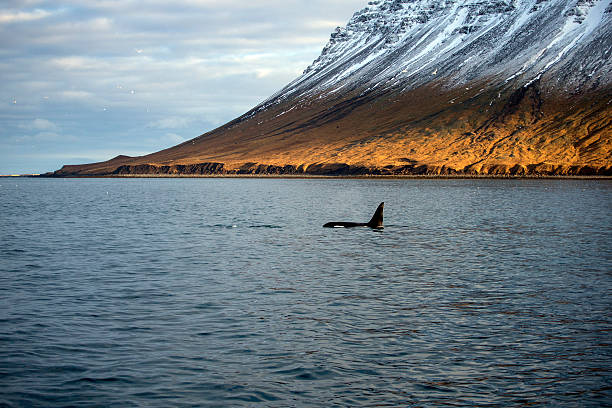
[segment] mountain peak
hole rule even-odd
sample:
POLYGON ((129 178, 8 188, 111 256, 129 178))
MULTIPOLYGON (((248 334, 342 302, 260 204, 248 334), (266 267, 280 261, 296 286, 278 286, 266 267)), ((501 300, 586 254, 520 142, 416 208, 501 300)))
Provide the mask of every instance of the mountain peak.
MULTIPOLYGON (((305 70, 303 75, 275 96, 297 92, 320 93, 344 87, 393 86, 415 87, 443 77, 456 84, 466 83, 480 77, 507 83, 516 77, 523 86, 538 79, 548 71, 553 70, 573 53, 580 50, 597 36, 610 42, 610 2, 601 0, 481 0, 380 0, 368 2, 368 6, 355 13, 345 27, 339 27, 334 31, 319 57, 305 70)), ((605 82, 609 82, 609 52, 584 62, 591 66, 589 71, 579 70, 573 79, 583 83, 592 72, 606 71, 605 82)))

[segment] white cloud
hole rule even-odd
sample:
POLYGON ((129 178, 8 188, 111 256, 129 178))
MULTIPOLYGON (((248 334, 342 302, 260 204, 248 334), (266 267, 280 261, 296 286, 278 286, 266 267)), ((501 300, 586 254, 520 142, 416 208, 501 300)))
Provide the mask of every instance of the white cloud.
POLYGON ((174 133, 166 133, 165 138, 169 141, 174 144, 177 144, 185 141, 186 139, 181 136, 174 133))
POLYGON ((319 19, 317 20, 312 20, 305 23, 305 26, 309 28, 316 29, 323 29, 330 30, 330 32, 337 27, 345 24, 346 23, 339 20, 327 20, 319 19))
POLYGON ((255 70, 256 76, 258 78, 264 78, 269 76, 276 72, 275 71, 274 69, 266 68, 263 68, 255 70))
POLYGON ((33 21, 42 19, 52 14, 46 10, 37 9, 32 11, 6 12, 0 12, 0 24, 14 23, 25 22, 33 21))
POLYGON ((151 128, 164 129, 175 129, 184 128, 188 126, 192 121, 191 119, 183 117, 170 117, 162 119, 152 122, 150 122, 147 126, 151 128))
POLYGON ((23 129, 30 130, 42 130, 46 131, 57 130, 58 126, 54 123, 48 120, 44 119, 37 118, 30 122, 24 124, 20 124, 19 127, 23 129))
POLYGON ((83 34, 99 31, 107 31, 112 29, 114 20, 107 17, 97 17, 83 21, 69 21, 48 27, 51 31, 60 32, 67 32, 83 34))
POLYGON ((145 145, 151 149, 151 151, 155 151, 176 145, 183 142, 187 140, 187 139, 180 135, 172 132, 168 132, 161 135, 155 137, 151 137, 145 140, 141 145, 145 145))
POLYGON ((86 91, 70 90, 66 90, 68 91, 63 91, 59 94, 65 99, 76 100, 84 100, 91 99, 94 95, 91 93, 86 91))
POLYGON ((61 134, 54 132, 40 132, 33 135, 25 135, 16 137, 15 141, 19 143, 44 142, 69 142, 79 140, 74 136, 61 134))
POLYGON ((100 64, 104 65, 108 64, 104 61, 98 61, 94 58, 91 58, 79 56, 69 56, 67 57, 63 57, 51 59, 49 62, 58 68, 66 70, 83 70, 96 68, 100 68, 100 64))

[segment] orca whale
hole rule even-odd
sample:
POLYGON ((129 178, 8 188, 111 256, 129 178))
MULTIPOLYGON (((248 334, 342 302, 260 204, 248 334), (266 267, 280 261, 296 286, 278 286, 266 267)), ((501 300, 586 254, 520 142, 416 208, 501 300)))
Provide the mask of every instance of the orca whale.
POLYGON ((379 204, 379 205, 371 220, 367 223, 343 222, 329 222, 323 225, 323 227, 328 228, 340 228, 363 227, 369 227, 375 229, 383 229, 383 216, 384 202, 379 204))

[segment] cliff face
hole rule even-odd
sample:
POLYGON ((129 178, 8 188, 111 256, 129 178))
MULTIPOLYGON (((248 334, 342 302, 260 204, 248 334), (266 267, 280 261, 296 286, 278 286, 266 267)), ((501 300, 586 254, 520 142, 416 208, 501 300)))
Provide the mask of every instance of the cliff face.
POLYGON ((56 175, 147 174, 390 174, 612 175, 612 6, 609 0, 389 0, 372 2, 354 15, 345 28, 337 28, 319 58, 296 80, 245 115, 213 131, 169 149, 141 157, 120 156, 107 162, 61 168, 56 175))

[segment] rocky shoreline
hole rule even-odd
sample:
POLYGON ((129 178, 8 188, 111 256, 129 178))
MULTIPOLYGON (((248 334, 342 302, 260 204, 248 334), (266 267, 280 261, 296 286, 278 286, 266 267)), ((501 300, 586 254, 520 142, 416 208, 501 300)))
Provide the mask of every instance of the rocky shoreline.
POLYGON ((604 166, 600 167, 557 165, 544 163, 525 165, 516 164, 512 166, 504 165, 488 165, 480 167, 470 166, 459 170, 444 166, 434 166, 422 164, 392 165, 381 167, 371 167, 341 163, 316 164, 295 166, 291 165, 280 166, 255 163, 247 163, 237 168, 228 168, 224 163, 212 162, 194 164, 160 165, 147 164, 121 165, 114 170, 107 172, 84 171, 76 166, 65 166, 54 172, 41 175, 45 177, 131 177, 166 176, 170 177, 225 176, 297 176, 354 177, 371 176, 408 177, 415 176, 438 177, 600 177, 612 177, 612 166, 604 166))

